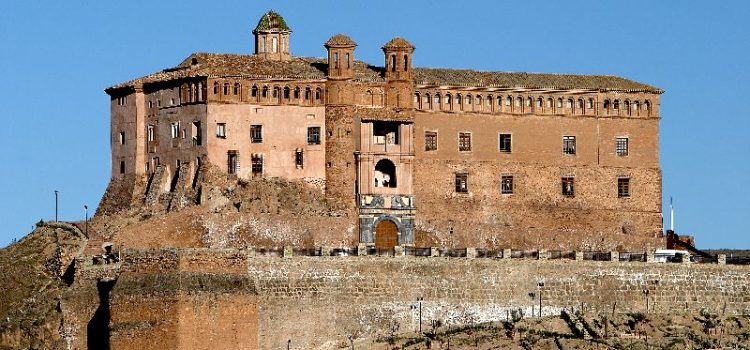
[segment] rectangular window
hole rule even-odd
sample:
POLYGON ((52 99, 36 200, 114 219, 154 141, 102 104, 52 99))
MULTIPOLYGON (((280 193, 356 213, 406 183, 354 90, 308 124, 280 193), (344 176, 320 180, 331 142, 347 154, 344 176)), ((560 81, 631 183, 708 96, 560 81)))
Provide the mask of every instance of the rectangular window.
POLYGON ((304 163, 304 159, 303 150, 299 149, 296 149, 295 152, 295 166, 298 168, 303 168, 304 163))
POLYGON ((512 194, 513 192, 514 187, 513 180, 513 176, 511 175, 502 175, 501 178, 501 193, 504 194, 512 194))
POLYGON ((437 149, 437 136, 438 138, 437 132, 427 131, 425 133, 425 151, 436 151, 437 149))
POLYGON ((224 123, 217 123, 216 126, 216 136, 219 138, 226 138, 226 124, 224 123))
POLYGON ((174 139, 179 137, 180 130, 180 126, 179 122, 175 122, 171 124, 171 137, 174 139))
POLYGON ((576 153, 576 137, 574 136, 563 136, 563 150, 564 154, 568 154, 575 155, 576 153))
POLYGON ((561 181, 562 185, 562 195, 570 197, 573 197, 575 194, 574 181, 574 177, 562 177, 561 181))
POLYGON ((252 176, 255 177, 261 177, 263 173, 263 155, 261 154, 253 154, 251 157, 251 168, 252 176))
POLYGON ((459 151, 471 151, 471 133, 469 132, 463 132, 459 133, 459 151))
POLYGON ((456 173, 455 176, 455 192, 458 193, 468 193, 468 174, 466 173, 456 173))
POLYGON ((154 125, 148 125, 147 132, 147 141, 149 142, 153 142, 155 139, 155 129, 154 125))
POLYGON ((120 174, 124 174, 125 172, 125 163, 124 161, 120 161, 120 174))
POLYGON ((499 134, 499 149, 501 152, 505 152, 510 153, 511 151, 511 143, 512 139, 511 134, 499 134))
POLYGON ((230 150, 229 152, 228 150, 228 173, 231 174, 237 174, 239 170, 239 155, 238 151, 234 150, 230 150))
POLYGON ((629 197, 630 197, 630 178, 625 177, 621 177, 617 179, 618 197, 622 198, 629 197))
POLYGON ((626 137, 617 137, 616 140, 616 154, 619 156, 627 156, 628 154, 628 138, 626 137))
POLYGON ((125 143, 125 134, 124 132, 120 132, 119 135, 119 141, 121 145, 124 145, 125 143))
POLYGON ((250 130, 250 135, 251 143, 261 143, 263 142, 263 138, 262 125, 251 125, 250 130))
POLYGON ((319 127, 308 127, 307 130, 307 141, 308 145, 320 145, 321 143, 321 128, 319 127))

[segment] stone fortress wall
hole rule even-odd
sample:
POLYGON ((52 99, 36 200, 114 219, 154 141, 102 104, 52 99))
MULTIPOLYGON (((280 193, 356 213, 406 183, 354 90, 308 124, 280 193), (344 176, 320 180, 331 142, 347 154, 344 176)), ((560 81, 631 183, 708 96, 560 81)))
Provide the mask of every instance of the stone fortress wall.
MULTIPOLYGON (((296 349, 337 348, 351 337, 359 339, 383 336, 396 323, 402 333, 418 329, 417 299, 421 298, 423 326, 438 318, 448 325, 461 325, 505 319, 511 310, 521 309, 527 317, 538 312, 538 299, 529 297, 530 292, 538 293, 538 283, 542 281, 542 314, 549 315, 571 308, 593 313, 632 312, 667 313, 710 309, 716 312, 741 313, 750 311, 750 299, 746 292, 750 285, 748 266, 683 263, 666 264, 637 262, 423 257, 383 257, 361 256, 298 257, 287 250, 287 257, 256 256, 253 250, 164 249, 143 251, 126 250, 122 252, 122 263, 105 268, 113 276, 106 302, 109 317, 97 322, 108 322, 111 349, 152 348, 156 345, 164 349, 195 348, 280 349, 290 340, 296 349)), ((76 282, 81 289, 90 289, 95 280, 102 281, 102 267, 80 265, 76 282)), ((84 327, 78 327, 77 345, 85 349, 84 327)), ((98 329, 93 317, 87 329, 98 329)))

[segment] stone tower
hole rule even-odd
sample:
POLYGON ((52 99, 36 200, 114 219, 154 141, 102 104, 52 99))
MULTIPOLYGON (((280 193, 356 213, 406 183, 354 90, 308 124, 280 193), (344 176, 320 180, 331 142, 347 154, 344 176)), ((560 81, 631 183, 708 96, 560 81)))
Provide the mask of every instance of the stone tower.
POLYGON ((328 52, 327 86, 328 98, 327 102, 329 105, 352 104, 353 102, 352 89, 348 88, 352 79, 354 78, 354 66, 355 62, 354 55, 354 51, 357 45, 352 39, 345 35, 341 34, 337 34, 330 38, 324 45, 328 52))
POLYGON ((413 81, 412 57, 415 47, 405 39, 398 37, 391 40, 382 47, 385 55, 385 78, 387 83, 386 90, 386 105, 390 107, 407 108, 412 108, 413 81))
POLYGON ((291 30, 287 25, 283 17, 274 11, 270 11, 262 16, 253 32, 255 39, 255 54, 270 60, 286 61, 291 59, 289 48, 289 41, 291 30))

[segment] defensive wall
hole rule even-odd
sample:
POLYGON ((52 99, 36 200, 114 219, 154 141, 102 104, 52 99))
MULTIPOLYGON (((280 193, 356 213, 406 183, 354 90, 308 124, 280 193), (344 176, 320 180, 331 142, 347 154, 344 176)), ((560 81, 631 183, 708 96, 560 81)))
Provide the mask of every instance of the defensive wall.
MULTIPOLYGON (((390 329, 398 328, 397 333, 413 332, 419 328, 420 310, 423 328, 439 318, 447 326, 504 320, 512 310, 521 309, 526 317, 539 313, 540 281, 542 315, 558 314, 562 309, 581 309, 587 313, 639 312, 648 313, 696 312, 704 308, 723 313, 750 313, 750 267, 710 263, 657 263, 637 261, 621 261, 623 254, 573 253, 572 257, 543 251, 537 252, 536 257, 519 259, 517 252, 507 250, 493 255, 470 248, 460 254, 445 250, 419 256, 406 256, 398 248, 393 256, 300 256, 304 252, 288 249, 280 249, 280 256, 269 256, 270 250, 219 250, 197 249, 123 250, 121 263, 95 266, 80 260, 75 283, 80 290, 90 290, 93 282, 98 284, 101 298, 94 318, 82 320, 94 311, 92 306, 62 304, 63 309, 75 307, 82 311, 79 322, 88 322, 86 331, 101 330, 107 339, 85 336, 81 326, 72 348, 91 348, 90 341, 107 342, 111 349, 207 349, 212 348, 261 349, 302 348, 306 349, 339 348, 354 340, 388 335, 390 329)), ((644 260, 636 256, 625 260, 644 260)), ((83 299, 92 302, 94 295, 83 299)))

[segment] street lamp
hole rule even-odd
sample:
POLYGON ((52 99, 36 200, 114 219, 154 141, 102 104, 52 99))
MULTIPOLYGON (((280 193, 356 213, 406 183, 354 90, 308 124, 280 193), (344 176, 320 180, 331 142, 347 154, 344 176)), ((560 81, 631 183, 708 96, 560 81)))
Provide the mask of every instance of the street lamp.
POLYGON ((58 216, 59 198, 59 192, 58 190, 54 190, 55 196, 55 222, 58 222, 58 216))
POLYGON ((542 315, 542 296, 543 288, 545 284, 543 281, 539 281, 537 284, 539 291, 539 316, 541 319, 542 315))
MULTIPOLYGON (((424 301, 423 297, 418 297, 417 299, 418 305, 419 319, 419 323, 418 330, 419 328, 419 333, 422 333, 422 302, 424 301)), ((412 310, 417 308, 418 307, 414 305, 410 305, 412 310)))
POLYGON ((85 235, 88 239, 88 209, 87 205, 84 205, 85 215, 85 235))

